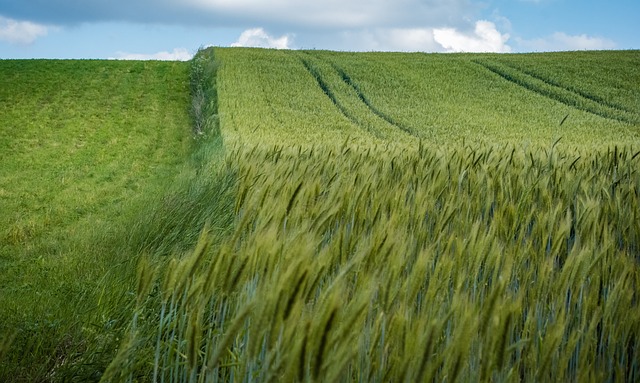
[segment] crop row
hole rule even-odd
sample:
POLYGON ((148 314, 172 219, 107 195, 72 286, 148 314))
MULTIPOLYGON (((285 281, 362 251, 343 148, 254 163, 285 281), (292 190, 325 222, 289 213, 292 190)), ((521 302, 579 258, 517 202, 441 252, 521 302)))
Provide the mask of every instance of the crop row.
POLYGON ((344 115, 327 96, 303 64, 299 57, 292 52, 276 51, 259 51, 247 49, 232 50, 218 49, 215 57, 221 62, 218 77, 219 113, 223 136, 229 142, 237 140, 250 141, 274 144, 286 142, 320 142, 343 141, 348 137, 355 141, 365 143, 375 138, 344 115))
POLYGON ((544 82, 551 86, 565 90, 569 92, 575 93, 575 95, 595 102, 596 103, 601 104, 609 108, 615 109, 632 114, 639 112, 635 110, 615 100, 610 100, 596 94, 591 93, 580 88, 572 84, 565 84, 562 80, 552 77, 551 73, 546 73, 542 70, 529 68, 525 66, 520 66, 507 60, 502 62, 501 63, 536 79, 544 82))

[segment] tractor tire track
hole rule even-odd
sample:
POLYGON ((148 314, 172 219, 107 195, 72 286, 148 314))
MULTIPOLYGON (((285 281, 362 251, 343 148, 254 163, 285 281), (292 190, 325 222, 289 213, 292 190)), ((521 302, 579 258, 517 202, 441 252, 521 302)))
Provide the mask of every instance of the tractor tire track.
POLYGON ((638 112, 623 105, 611 102, 601 97, 563 84, 550 78, 545 77, 529 69, 523 68, 507 62, 502 62, 501 64, 519 72, 523 73, 547 84, 564 90, 607 107, 631 114, 635 114, 638 112))
POLYGON ((519 69, 503 64, 493 63, 477 60, 473 60, 474 63, 481 66, 487 70, 498 75, 504 79, 521 87, 568 106, 600 117, 624 123, 636 124, 640 122, 638 118, 632 118, 626 115, 628 111, 617 109, 591 99, 564 87, 550 83, 541 78, 538 78, 519 69), (527 81, 527 77, 541 82, 551 88, 546 90, 543 86, 535 85, 531 80, 527 81), (595 103, 598 107, 586 105, 584 104, 595 103), (570 97, 558 93, 569 93, 570 97), (516 73, 511 73, 503 67, 505 67, 516 73), (550 90, 554 88, 558 90, 550 90))
POLYGON ((361 90, 357 83, 356 84, 344 69, 340 68, 336 63, 330 62, 331 66, 336 70, 344 82, 350 87, 354 90, 358 97, 367 107, 372 113, 398 129, 399 129, 412 136, 417 136, 412 129, 405 125, 397 121, 390 116, 375 107, 361 90))
POLYGON ((301 57, 301 62, 305 68, 316 81, 318 85, 323 92, 331 101, 340 112, 350 121, 357 126, 378 138, 383 138, 378 132, 362 124, 337 98, 326 81, 324 79, 322 75, 314 65, 307 59, 301 57))

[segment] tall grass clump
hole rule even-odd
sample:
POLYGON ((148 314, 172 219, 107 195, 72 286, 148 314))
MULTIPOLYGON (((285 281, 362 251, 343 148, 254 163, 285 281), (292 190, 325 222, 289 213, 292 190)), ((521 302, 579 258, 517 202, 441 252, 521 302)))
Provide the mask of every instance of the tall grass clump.
POLYGON ((218 67, 218 62, 214 57, 214 52, 213 48, 200 48, 191 61, 190 82, 190 89, 192 98, 191 111, 194 133, 198 135, 208 134, 219 135, 219 126, 216 74, 218 67))
POLYGON ((195 245, 202 229, 208 225, 211 231, 223 236, 232 223, 233 189, 235 182, 235 173, 224 161, 224 144, 219 131, 217 115, 216 72, 218 65, 213 56, 213 49, 199 49, 191 62, 190 77, 195 136, 191 155, 178 175, 167 188, 161 199, 152 203, 131 230, 130 241, 133 251, 138 254, 168 255, 177 251, 184 251, 195 245))
POLYGON ((640 375, 640 305, 638 301, 639 179, 635 176, 636 152, 628 147, 595 152, 572 149, 471 145, 442 148, 422 144, 416 151, 396 148, 319 145, 309 148, 234 145, 228 150, 226 160, 237 174, 233 229, 220 241, 205 227, 193 249, 162 262, 144 261, 136 299, 137 314, 131 319, 129 337, 105 375, 105 380, 204 381, 376 381, 636 381, 640 375))
POLYGON ((130 249, 136 254, 170 255, 177 251, 184 251, 194 246, 202 230, 208 225, 217 235, 224 236, 233 222, 234 188, 236 177, 235 171, 223 162, 224 147, 221 137, 208 136, 195 141, 196 147, 191 158, 176 178, 169 183, 163 195, 153 201, 142 213, 131 229, 129 236, 130 249))

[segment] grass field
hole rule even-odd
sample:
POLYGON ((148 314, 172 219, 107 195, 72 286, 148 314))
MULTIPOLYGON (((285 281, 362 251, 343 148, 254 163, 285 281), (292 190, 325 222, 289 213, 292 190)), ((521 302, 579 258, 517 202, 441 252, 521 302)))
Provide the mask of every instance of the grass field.
POLYGON ((181 63, 42 62, 1 62, 3 123, 2 210, 16 213, 2 218, 3 242, 0 274, 4 344, 0 343, 0 376, 22 380, 185 381, 631 381, 640 380, 640 193, 640 52, 577 52, 526 55, 353 53, 214 48, 199 52, 190 67, 181 63))
POLYGON ((183 63, 136 63, 91 61, 33 61, 0 61, 0 141, 1 145, 0 188, 0 334, 15 337, 10 355, 2 364, 1 379, 38 380, 50 378, 58 365, 84 352, 96 331, 108 332, 111 317, 107 307, 99 307, 104 290, 114 289, 110 296, 124 299, 127 288, 118 281, 130 281, 136 276, 117 264, 127 264, 126 239, 146 204, 161 195, 168 182, 180 169, 191 146, 188 83, 188 65, 183 63))

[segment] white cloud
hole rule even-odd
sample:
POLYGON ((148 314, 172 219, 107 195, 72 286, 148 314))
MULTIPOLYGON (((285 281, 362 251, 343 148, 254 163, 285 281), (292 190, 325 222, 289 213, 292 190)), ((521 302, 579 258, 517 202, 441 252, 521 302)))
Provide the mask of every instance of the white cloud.
POLYGON ((509 39, 509 34, 501 33, 492 22, 482 21, 476 21, 474 31, 464 32, 457 28, 380 28, 360 30, 352 30, 333 37, 334 40, 341 41, 341 45, 329 48, 363 51, 446 52, 511 52, 511 47, 506 44, 509 39))
POLYGON ((0 17, 0 41, 5 41, 14 44, 21 44, 25 45, 33 43, 38 37, 46 36, 48 32, 48 28, 46 26, 27 21, 19 21, 1 16, 0 17))
POLYGON ((413 28, 423 25, 435 25, 445 23, 463 24, 466 17, 471 17, 480 7, 471 0, 326 0, 322 1, 312 0, 274 0, 270 1, 258 0, 185 0, 184 7, 194 10, 204 17, 213 17, 220 23, 252 23, 265 26, 278 26, 288 28, 292 27, 318 30, 369 28, 375 27, 384 28, 402 26, 413 28))
POLYGON ((273 30, 280 28, 287 30, 323 30, 377 28, 418 28, 424 26, 436 27, 445 25, 458 27, 468 20, 474 20, 487 6, 480 0, 273 0, 134 0, 0 0, 0 10, 4 3, 9 4, 3 14, 7 17, 19 18, 29 14, 29 19, 44 23, 63 26, 75 26, 83 23, 106 22, 158 23, 188 26, 195 25, 240 28, 260 26, 273 30))
POLYGON ((609 39, 589 36, 585 34, 577 35, 569 35, 563 32, 557 32, 549 36, 542 38, 528 40, 524 39, 516 39, 517 43, 525 50, 530 51, 563 51, 586 50, 603 50, 616 48, 616 43, 609 39))
POLYGON ((164 51, 159 52, 150 54, 130 53, 124 52, 117 52, 117 57, 113 57, 109 59, 128 60, 154 60, 177 61, 186 61, 190 60, 194 56, 187 49, 183 48, 175 48, 172 52, 164 51))
POLYGON ((290 35, 285 35, 278 37, 272 37, 262 28, 254 28, 252 29, 244 30, 236 42, 231 44, 232 47, 256 47, 267 48, 290 49, 292 41, 290 35))
POLYGON ((484 20, 480 20, 475 23, 475 30, 471 33, 464 33, 452 28, 437 28, 433 30, 434 40, 449 52, 511 52, 511 47, 506 44, 509 39, 509 34, 503 34, 498 31, 494 23, 484 20))
POLYGON ((513 29, 512 23, 511 22, 507 17, 503 16, 502 15, 499 10, 495 9, 494 9, 491 15, 490 19, 496 24, 498 28, 506 33, 511 33, 513 29))
POLYGON ((432 28, 378 28, 373 29, 350 31, 344 32, 334 39, 342 42, 342 46, 336 48, 340 49, 363 51, 403 51, 407 52, 428 51, 442 51, 442 47, 434 41, 432 28))
POLYGON ((434 38, 434 35, 432 30, 428 28, 417 28, 405 29, 395 28, 393 29, 389 29, 386 35, 386 43, 394 49, 392 50, 403 51, 433 51, 439 48, 434 38))
POLYGON ((475 23, 475 28, 469 32, 464 32, 457 28, 380 28, 360 30, 352 30, 333 37, 334 40, 342 41, 340 45, 330 48, 364 51, 446 52, 510 52, 511 48, 507 43, 510 35, 499 32, 494 23, 480 20, 475 23))

